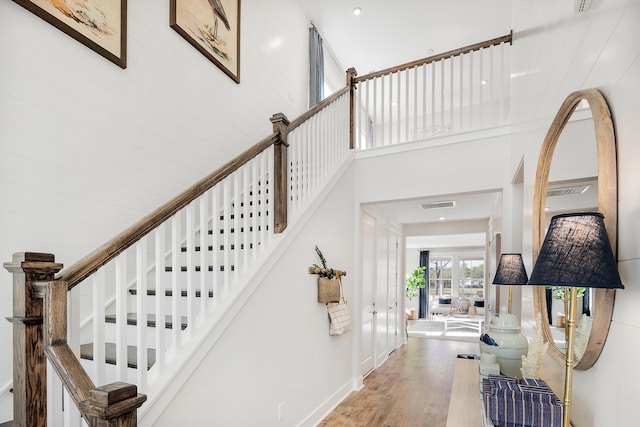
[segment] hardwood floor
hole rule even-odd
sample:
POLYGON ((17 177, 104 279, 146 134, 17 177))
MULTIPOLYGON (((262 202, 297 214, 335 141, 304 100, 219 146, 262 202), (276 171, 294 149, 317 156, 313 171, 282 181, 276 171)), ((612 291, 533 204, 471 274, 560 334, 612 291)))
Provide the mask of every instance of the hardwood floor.
POLYGON ((384 364, 365 377, 363 390, 352 393, 342 402, 318 426, 369 426, 410 427, 416 426, 433 427, 445 427, 456 358, 457 354, 480 353, 476 343, 416 338, 408 338, 407 344, 395 350, 384 364))

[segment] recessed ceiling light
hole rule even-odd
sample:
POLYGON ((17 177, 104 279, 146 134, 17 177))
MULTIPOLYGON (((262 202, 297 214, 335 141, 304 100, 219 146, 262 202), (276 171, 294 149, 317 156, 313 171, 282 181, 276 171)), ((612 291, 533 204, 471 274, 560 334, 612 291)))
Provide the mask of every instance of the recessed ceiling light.
POLYGON ((485 79, 484 78, 481 82, 482 85, 486 85, 488 82, 489 81, 485 79))
POLYGON ((361 14, 362 10, 360 7, 357 7, 353 9, 353 14, 357 16, 361 14))
POLYGON ((440 217, 439 220, 441 221, 443 221, 447 218, 443 217, 440 217))

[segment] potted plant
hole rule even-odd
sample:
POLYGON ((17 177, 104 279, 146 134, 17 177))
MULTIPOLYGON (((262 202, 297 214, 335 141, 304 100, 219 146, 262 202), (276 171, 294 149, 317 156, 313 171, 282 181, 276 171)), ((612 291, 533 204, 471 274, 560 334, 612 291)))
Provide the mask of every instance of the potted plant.
MULTIPOLYGON (((552 301, 551 313, 553 318, 550 323, 554 326, 562 328, 565 327, 565 317, 569 306, 568 302, 569 296, 568 291, 565 295, 565 287, 561 286, 548 286, 551 290, 554 301, 552 301), (554 314, 557 317, 553 317, 554 314)), ((576 316, 579 318, 582 314, 583 298, 586 291, 586 287, 577 287, 577 297, 576 316)))
POLYGON ((318 275, 318 302, 322 303, 339 302, 341 294, 340 283, 340 276, 347 273, 328 267, 326 259, 316 244, 315 251, 319 258, 321 265, 314 264, 309 270, 310 273, 318 275))
POLYGON ((416 313, 416 309, 411 306, 412 298, 419 296, 420 289, 425 288, 426 284, 426 280, 425 275, 426 267, 422 266, 415 269, 412 273, 407 275, 406 280, 406 285, 405 294, 409 299, 409 308, 407 312, 409 320, 414 320, 417 318, 416 313))

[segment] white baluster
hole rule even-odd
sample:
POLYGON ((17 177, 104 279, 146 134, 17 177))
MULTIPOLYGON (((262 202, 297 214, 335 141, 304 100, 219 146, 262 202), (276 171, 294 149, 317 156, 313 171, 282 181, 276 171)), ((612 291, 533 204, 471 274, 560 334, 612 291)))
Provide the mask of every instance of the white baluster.
POLYGON ((97 384, 105 384, 105 273, 104 268, 100 268, 93 274, 92 287, 93 301, 92 305, 93 319, 93 340, 93 381, 97 384))
POLYGON ((222 238, 223 244, 223 283, 225 296, 229 292, 231 283, 230 284, 231 276, 231 259, 230 254, 231 232, 231 222, 230 217, 232 212, 231 203, 230 184, 230 180, 227 178, 222 181, 223 191, 223 217, 222 226, 223 234, 222 238))
POLYGON ((388 145, 392 145, 394 143, 393 138, 393 126, 394 122, 393 117, 393 104, 394 100, 393 85, 393 78, 398 75, 395 73, 388 75, 389 85, 388 83, 389 89, 389 98, 388 102, 389 120, 389 134, 388 139, 389 137, 388 145))
POLYGON ((366 80, 366 88, 365 105, 363 109, 364 110, 362 115, 363 119, 363 123, 362 124, 364 131, 360 133, 365 135, 365 141, 362 142, 361 148, 374 148, 374 142, 373 123, 375 119, 375 115, 372 119, 369 113, 371 111, 370 98, 370 94, 371 80, 366 80), (372 125, 370 126, 370 122, 372 125))
POLYGON ((479 71, 478 82, 480 83, 479 88, 479 101, 478 105, 479 115, 479 124, 475 129, 482 129, 484 125, 485 107, 483 104, 483 88, 484 86, 482 82, 484 81, 484 49, 480 49, 478 52, 479 60, 479 71))
MULTIPOLYGON (((412 70, 416 70, 414 68, 404 71, 405 81, 405 91, 404 95, 405 101, 405 124, 404 133, 405 137, 400 141, 400 131, 398 131, 398 142, 405 142, 409 141, 409 137, 410 105, 410 75, 412 70)), ((399 120, 401 119, 400 113, 398 114, 399 120)), ((399 88, 400 91, 400 85, 399 88)))
MULTIPOLYGON (((246 272, 250 263, 249 255, 250 251, 249 246, 250 242, 249 238, 250 234, 250 211, 249 207, 250 203, 250 195, 251 165, 247 164, 243 169, 242 206, 243 217, 241 222, 243 231, 242 236, 243 272, 246 272)), ((290 181, 287 181, 287 185, 290 185, 290 181)), ((293 191, 289 188, 290 194, 293 191)), ((291 203, 287 203, 289 206, 291 203)))
POLYGON ((264 200, 265 200, 263 212, 269 212, 269 215, 263 215, 264 219, 264 224, 263 231, 265 238, 262 240, 268 243, 272 240, 273 233, 272 226, 273 210, 274 206, 273 202, 273 198, 274 166, 274 162, 272 161, 274 154, 274 149, 272 145, 271 147, 263 152, 267 169, 267 180, 266 187, 267 191, 264 192, 264 200))
POLYGON ((459 55, 460 63, 460 75, 458 91, 460 95, 460 121, 459 130, 460 132, 464 131, 465 126, 464 121, 464 59, 465 55, 459 55))
POLYGON ((165 268, 165 223, 163 223, 154 231, 155 243, 155 296, 154 300, 155 304, 155 311, 156 331, 155 329, 156 366, 154 366, 154 370, 159 373, 164 369, 166 345, 165 338, 165 279, 166 275, 165 268))
MULTIPOLYGON (((187 325, 191 326, 195 325, 195 306, 196 302, 195 289, 195 282, 194 278, 195 270, 195 266, 193 254, 195 249, 195 212, 194 202, 190 202, 186 207, 186 228, 185 232, 186 236, 186 260, 187 312, 187 325)), ((172 319, 174 325, 178 325, 180 329, 182 326, 182 317, 172 319)), ((187 336, 191 333, 192 328, 187 328, 187 336)))
POLYGON ((209 271, 208 255, 209 251, 207 239, 208 235, 208 220, 210 216, 208 212, 209 205, 207 202, 208 193, 204 193, 199 199, 199 237, 200 255, 199 259, 200 269, 200 321, 205 320, 207 302, 209 298, 209 287, 208 285, 211 275, 209 271))
POLYGON ((452 134, 454 131, 454 71, 455 57, 452 56, 449 61, 450 72, 449 83, 449 91, 450 95, 449 106, 449 129, 452 134))
MULTIPOLYGON (((288 157, 289 167, 288 171, 287 184, 289 187, 289 204, 288 202, 289 215, 292 219, 297 214, 298 208, 298 199, 299 195, 298 190, 298 175, 299 161, 298 159, 301 129, 298 127, 288 137, 289 146, 288 157)), ((247 228, 250 224, 250 219, 247 215, 247 228)))
POLYGON ((374 143, 375 141, 374 147, 379 147, 383 146, 381 138, 378 137, 379 133, 379 129, 378 106, 378 95, 377 95, 379 83, 379 79, 373 80, 373 100, 372 98, 373 106, 373 115, 372 119, 374 122, 374 143))
POLYGON ((469 124, 470 130, 474 130, 474 122, 473 118, 474 116, 474 104, 473 100, 474 98, 473 93, 475 85, 474 84, 474 62, 473 60, 474 54, 472 51, 469 55, 469 91, 468 89, 469 97, 469 124))
POLYGON ((47 358, 46 363, 47 399, 47 425, 54 426, 60 426, 64 425, 63 411, 64 405, 64 390, 62 382, 47 358))
POLYGON ((499 108, 500 114, 499 116, 501 120, 506 120, 505 113, 505 95, 506 97, 505 85, 509 84, 510 80, 508 77, 508 73, 505 72, 505 66, 504 55, 506 47, 506 43, 500 44, 500 88, 498 96, 499 96, 499 108))
POLYGON ((440 132, 442 133, 444 130, 444 126, 445 104, 445 58, 439 61, 441 66, 440 79, 440 132))
POLYGON ((116 378, 120 381, 128 382, 127 373, 128 364, 127 355, 127 295, 128 291, 127 270, 127 250, 117 256, 115 262, 115 286, 116 308, 116 334, 116 378))
POLYGON ((240 169, 232 174, 233 180, 233 226, 235 231, 232 236, 232 244, 231 248, 233 257, 233 266, 232 275, 234 282, 239 275, 240 267, 240 252, 242 223, 240 218, 241 206, 241 177, 242 175, 240 169))
POLYGON ((432 76, 431 83, 431 136, 435 136, 435 130, 436 108, 436 63, 434 62, 431 67, 431 78, 432 76))
POLYGON ((216 185, 211 191, 212 221, 211 219, 212 260, 212 271, 214 296, 213 305, 215 306, 220 303, 223 293, 222 283, 220 271, 221 262, 220 261, 220 216, 221 212, 220 201, 220 185, 216 185))
POLYGON ((147 309, 145 301, 147 293, 147 252, 146 237, 142 237, 136 244, 136 286, 137 290, 136 307, 137 323, 136 327, 137 357, 137 385, 140 390, 147 390, 147 368, 148 364, 147 355, 147 309))
POLYGON ((181 289, 179 277, 181 268, 180 261, 180 255, 181 251, 180 246, 181 240, 180 211, 171 218, 171 269, 171 312, 172 332, 171 330, 172 339, 173 353, 177 352, 180 347, 181 339, 181 331, 176 320, 180 318, 180 312, 179 301, 181 289))

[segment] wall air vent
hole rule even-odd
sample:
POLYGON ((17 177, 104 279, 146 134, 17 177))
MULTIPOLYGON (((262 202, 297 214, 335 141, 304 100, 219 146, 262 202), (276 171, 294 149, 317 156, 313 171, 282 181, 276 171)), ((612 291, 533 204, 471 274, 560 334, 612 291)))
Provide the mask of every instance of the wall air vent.
POLYGON ((587 191, 590 187, 590 185, 579 185, 581 186, 563 187, 555 188, 547 190, 547 197, 563 196, 570 195, 574 195, 581 194, 587 191))
POLYGON ((421 207, 426 210, 428 209, 447 208, 451 208, 456 206, 456 202, 454 201, 436 201, 438 202, 433 202, 425 203, 421 204, 421 207))

